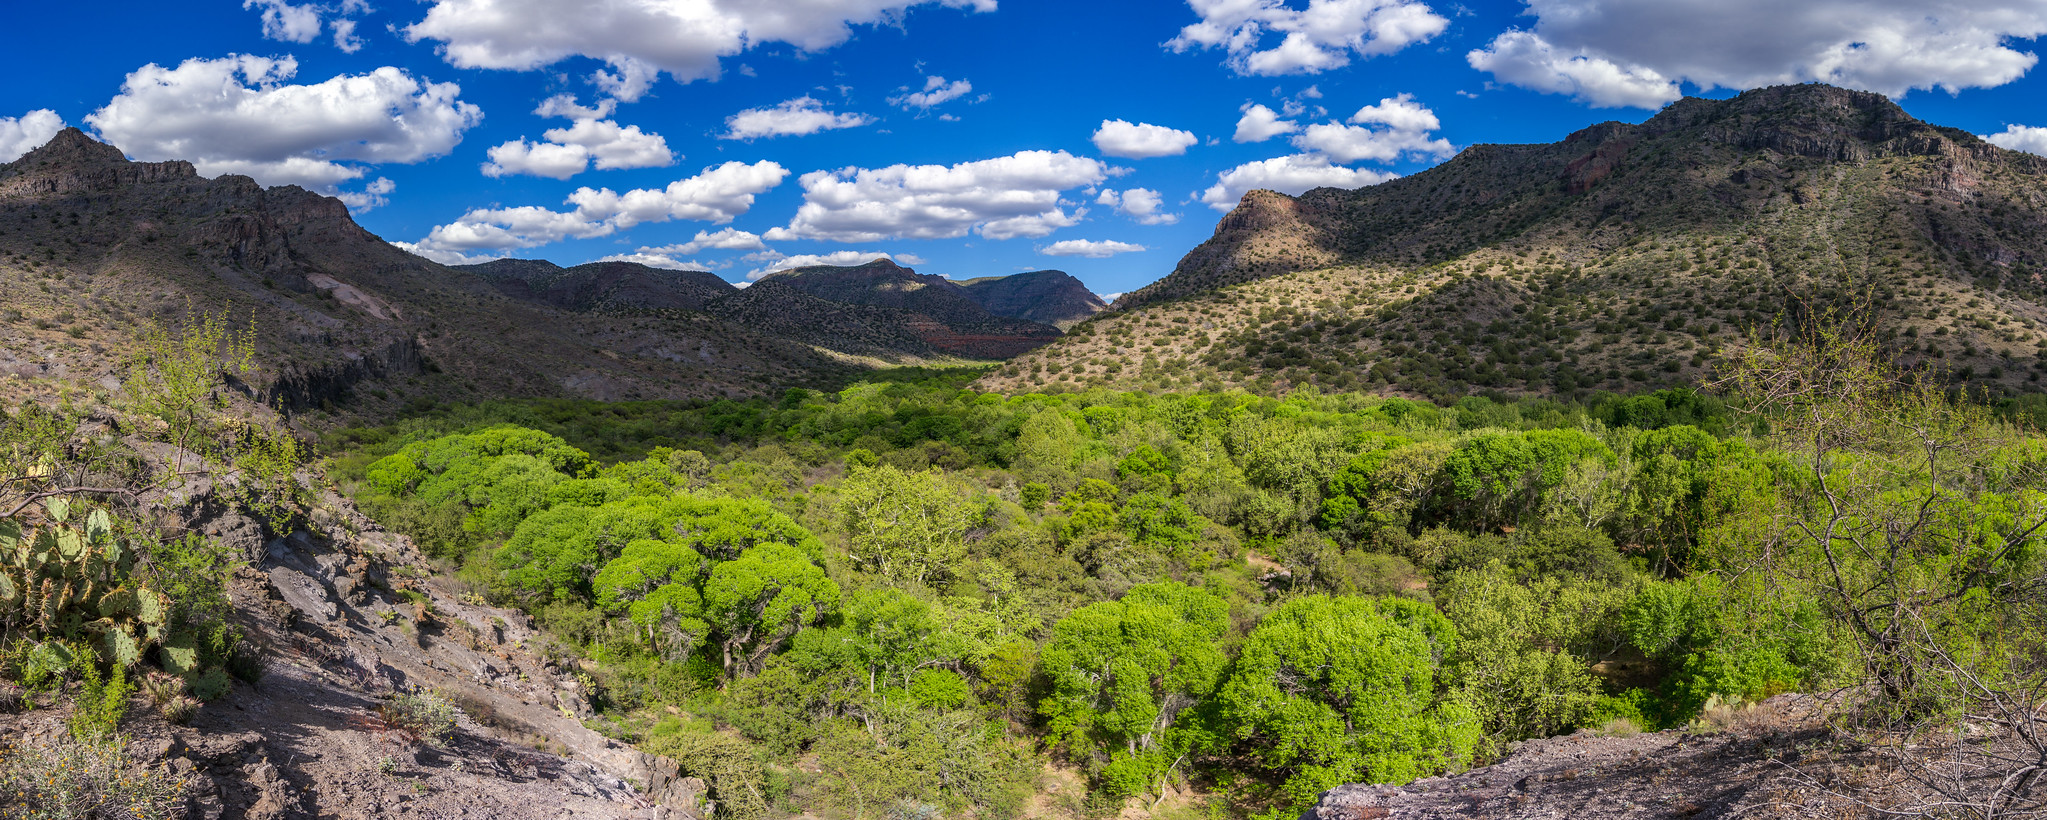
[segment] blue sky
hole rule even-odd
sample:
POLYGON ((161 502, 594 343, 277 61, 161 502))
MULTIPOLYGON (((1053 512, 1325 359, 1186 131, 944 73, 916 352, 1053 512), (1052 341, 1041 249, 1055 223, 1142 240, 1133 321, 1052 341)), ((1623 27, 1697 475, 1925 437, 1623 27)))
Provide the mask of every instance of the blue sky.
POLYGON ((1127 291, 1166 274, 1246 188, 1354 187, 1430 167, 1473 143, 1551 141, 1596 120, 1642 120, 1679 94, 1723 96, 1754 85, 1818 80, 1889 93, 1918 117, 1989 136, 2008 147, 2047 153, 2047 94, 2035 71, 2047 0, 1996 0, 1944 6, 1895 0, 1553 0, 1461 4, 1422 0, 747 0, 336 0, 11 4, 0 19, 0 160, 33 148, 61 124, 82 127, 140 159, 193 158, 204 173, 240 173, 344 196, 368 230, 446 262, 510 255, 573 264, 611 257, 712 270, 736 282, 799 262, 857 262, 879 253, 955 279, 1059 267, 1103 294, 1127 291))

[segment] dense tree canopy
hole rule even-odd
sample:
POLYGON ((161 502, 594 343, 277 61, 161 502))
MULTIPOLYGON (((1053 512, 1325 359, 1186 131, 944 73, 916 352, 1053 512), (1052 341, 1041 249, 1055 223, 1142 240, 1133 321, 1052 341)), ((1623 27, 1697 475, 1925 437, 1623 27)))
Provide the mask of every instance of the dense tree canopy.
POLYGON ((726 762, 704 764, 750 796, 720 804, 759 816, 773 803, 844 817, 936 811, 1015 815, 1047 754, 1087 774, 1092 811, 1113 815, 1123 799, 1228 791, 1230 804, 1284 817, 1341 781, 1398 782, 1487 760, 1514 741, 1600 726, 1674 727, 1693 721, 1709 703, 1750 703, 1780 692, 1877 682, 1891 715, 1928 715, 1980 696, 1941 681, 2020 681, 2045 617, 2023 592, 2040 586, 2043 445, 2038 437, 1902 379, 1848 402, 1766 360, 1750 363, 1764 401, 1728 405, 1686 390, 1566 404, 1469 396, 1452 407, 1350 394, 977 394, 943 382, 861 384, 835 394, 794 390, 774 401, 587 405, 560 401, 444 409, 388 429, 352 431, 336 464, 370 510, 453 562, 488 596, 525 607, 572 651, 592 659, 602 725, 626 739, 726 762))

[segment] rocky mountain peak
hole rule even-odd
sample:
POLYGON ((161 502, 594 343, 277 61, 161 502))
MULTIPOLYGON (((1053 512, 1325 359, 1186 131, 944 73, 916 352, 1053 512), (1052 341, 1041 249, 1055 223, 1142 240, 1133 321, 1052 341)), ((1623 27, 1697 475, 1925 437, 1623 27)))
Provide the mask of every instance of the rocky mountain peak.
POLYGON ((16 161, 15 166, 45 169, 67 166, 86 166, 110 163, 126 164, 127 160, 118 147, 94 139, 76 127, 67 127, 44 145, 31 151, 16 161))
POLYGON ((183 161, 153 162, 129 162, 119 147, 97 141, 77 128, 69 127, 60 132, 47 143, 10 163, 0 164, 0 196, 30 197, 87 190, 107 191, 138 183, 197 179, 193 164, 183 161))

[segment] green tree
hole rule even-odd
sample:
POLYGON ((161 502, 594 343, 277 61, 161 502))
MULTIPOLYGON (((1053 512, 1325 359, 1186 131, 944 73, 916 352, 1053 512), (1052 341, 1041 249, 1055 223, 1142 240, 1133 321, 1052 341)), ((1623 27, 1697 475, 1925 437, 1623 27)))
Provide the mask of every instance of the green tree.
MULTIPOLYGON (((1797 343, 1749 348, 1730 364, 1730 383, 1747 409, 1768 419, 1774 444, 1797 469, 1778 484, 1782 503, 1745 517, 1736 531, 1711 540, 1706 565, 1736 579, 1729 593, 1750 606, 1775 601, 1779 610, 1811 600, 1853 648, 1861 676, 1877 696, 1870 713, 1897 729, 1920 730, 1959 710, 2037 738, 2015 714, 2041 706, 2037 693, 2047 672, 2031 653, 2047 630, 2047 548, 2047 462, 2039 444, 1991 418, 1987 407, 1958 401, 1933 374, 1903 371, 1873 340, 1830 328, 1797 343), (1769 598, 1752 586, 1770 584, 1769 598)), ((2047 759, 2047 741, 2032 744, 2047 759)))
POLYGON ((847 534, 849 550, 855 560, 896 583, 926 584, 965 557, 965 533, 981 519, 979 507, 950 487, 937 472, 908 473, 886 464, 872 468, 855 469, 842 485, 836 511, 847 534))
POLYGON ((1051 689, 1038 706, 1051 738, 1077 756, 1094 761, 1105 791, 1122 797, 1156 787, 1156 780, 1170 772, 1196 739, 1180 725, 1181 715, 1209 695, 1221 677, 1225 660, 1216 642, 1229 630, 1228 604, 1209 591, 1176 583, 1136 585, 1121 599, 1082 606, 1057 623, 1039 661, 1051 689))
POLYGON ((621 555, 626 545, 642 539, 686 546, 708 561, 730 560, 755 545, 770 543, 786 544, 813 558, 821 556, 823 545, 805 529, 761 501, 679 495, 666 498, 634 496, 592 507, 567 504, 555 506, 524 519, 492 560, 511 590, 533 602, 564 599, 591 600, 598 594, 590 586, 603 567, 621 555))
POLYGON ((745 676, 757 673, 769 655, 803 627, 813 623, 840 602, 840 589, 802 550, 782 544, 768 543, 750 547, 734 559, 714 565, 705 583, 702 597, 705 619, 713 624, 720 636, 723 665, 728 674, 745 676))
POLYGON ((672 662, 679 662, 704 643, 712 628, 704 619, 703 596, 699 588, 707 563, 701 554, 687 544, 643 538, 630 541, 616 558, 606 564, 591 582, 599 606, 611 612, 623 611, 653 648, 664 653, 672 662))
POLYGON ((1451 623, 1427 604, 1398 599, 1313 596, 1291 600, 1266 616, 1251 633, 1229 679, 1217 690, 1218 711, 1232 738, 1246 749, 1249 762, 1280 780, 1279 794, 1293 811, 1309 805, 1321 791, 1348 782, 1400 783, 1469 762, 1481 733, 1474 709, 1453 696, 1441 670, 1445 658, 1456 650, 1457 636, 1451 623))
POLYGON ((1616 625, 1620 609, 1630 601, 1630 586, 1603 579, 1592 583, 1574 578, 1540 577, 1523 583, 1504 565, 1496 562, 1482 567, 1455 571, 1435 590, 1438 607, 1455 626, 1460 640, 1445 662, 1464 700, 1476 709, 1488 737, 1496 743, 1562 734, 1591 723, 1599 714, 1603 691, 1589 664, 1614 654, 1624 642, 1616 625))

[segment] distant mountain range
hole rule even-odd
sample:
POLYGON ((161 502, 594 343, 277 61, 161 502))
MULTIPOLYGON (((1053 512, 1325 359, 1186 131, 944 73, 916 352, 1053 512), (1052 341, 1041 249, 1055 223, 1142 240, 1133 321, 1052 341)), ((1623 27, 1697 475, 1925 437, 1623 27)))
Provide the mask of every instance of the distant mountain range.
MULTIPOLYGON (((738 290, 711 274, 660 270, 624 262, 563 267, 526 259, 452 269, 412 255, 361 229, 338 200, 288 185, 266 189, 244 176, 202 179, 187 162, 137 163, 74 128, 0 169, 0 399, 53 388, 8 376, 49 376, 111 388, 146 328, 210 312, 255 325, 260 369, 247 383, 252 394, 293 412, 347 406, 371 413, 413 397, 467 399, 512 395, 556 395, 614 399, 755 395, 792 386, 834 384, 874 365, 1000 358, 1049 342, 1059 330, 1031 319, 989 312, 970 298, 940 299, 894 294, 911 282, 938 283, 932 293, 982 292, 887 264, 776 275, 774 285, 738 290), (863 277, 875 293, 861 296, 863 277)), ((1070 277, 1034 273, 1033 288, 1086 290, 1070 277)), ((1068 292, 1057 298, 1080 305, 1088 299, 1068 292)))
POLYGON ((615 313, 697 312, 780 338, 851 356, 893 361, 906 357, 1008 358, 1047 343, 1060 334, 1054 323, 1070 325, 1101 310, 1106 305, 1076 279, 1060 271, 1043 271, 957 283, 940 276, 916 273, 883 257, 859 266, 811 266, 775 273, 742 290, 707 272, 664 270, 627 262, 602 262, 563 268, 544 261, 507 259, 456 268, 478 274, 512 298, 578 312, 615 313))
POLYGON ((1819 85, 1757 89, 1727 100, 1684 99, 1641 124, 1598 123, 1551 145, 1473 145, 1442 166, 1359 190, 1315 189, 1298 197, 1253 190, 1168 277, 1118 299, 1117 309, 1077 326, 1065 338, 1007 363, 980 386, 1004 391, 1115 386, 1160 389, 1234 385, 1275 393, 1303 385, 1449 398, 1477 391, 1577 395, 1593 390, 1633 391, 1708 378, 1716 353, 1758 331, 1836 322, 1876 336, 1904 363, 1939 365, 1953 378, 1997 391, 2039 390, 2047 330, 2047 159, 1998 148, 1966 132, 1919 122, 1883 96, 1819 85))

